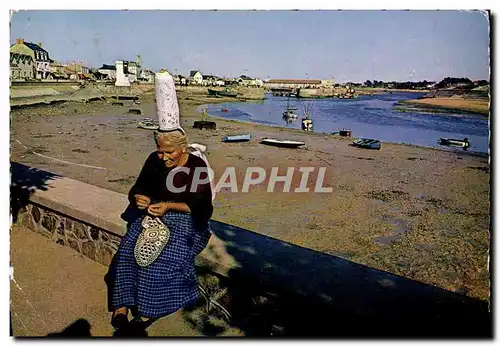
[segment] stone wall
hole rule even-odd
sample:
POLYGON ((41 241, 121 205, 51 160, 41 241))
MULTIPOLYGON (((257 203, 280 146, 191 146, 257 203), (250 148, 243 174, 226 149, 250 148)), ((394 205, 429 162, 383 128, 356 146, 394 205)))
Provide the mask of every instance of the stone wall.
POLYGON ((53 211, 40 205, 30 203, 20 211, 17 222, 36 232, 61 245, 67 246, 77 251, 87 257, 104 265, 108 266, 120 243, 121 239, 120 237, 104 230, 90 225, 80 221, 53 211))
POLYGON ((239 98, 251 100, 261 100, 265 99, 265 88, 248 87, 240 86, 216 87, 197 86, 195 85, 181 86, 177 85, 176 88, 177 91, 184 90, 194 94, 208 95, 208 89, 220 90, 220 91, 224 90, 228 88, 237 92, 238 93, 237 97, 239 98))
POLYGON ((238 97, 250 100, 264 100, 265 98, 265 90, 264 88, 252 87, 246 87, 240 86, 242 87, 237 87, 236 89, 238 93, 238 97))
POLYGON ((298 96, 302 98, 318 98, 333 97, 335 92, 336 91, 332 88, 324 89, 307 89, 301 88, 303 89, 299 89, 299 93, 298 96))

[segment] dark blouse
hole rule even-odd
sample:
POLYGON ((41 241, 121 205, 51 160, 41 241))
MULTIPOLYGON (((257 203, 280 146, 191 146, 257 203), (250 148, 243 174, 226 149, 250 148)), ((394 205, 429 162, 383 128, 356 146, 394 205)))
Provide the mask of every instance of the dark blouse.
MULTIPOLYGON (((195 174, 195 169, 198 167, 206 169, 206 164, 202 159, 190 153, 189 157, 184 167, 189 169, 189 173, 179 171, 174 175, 173 186, 177 188, 181 188, 185 186, 184 192, 175 192, 167 190, 167 176, 174 168, 166 167, 164 161, 159 158, 156 152, 152 152, 146 160, 136 182, 129 192, 129 200, 132 205, 136 206, 134 195, 139 194, 147 196, 151 199, 151 203, 166 202, 173 202, 186 203, 190 209, 193 221, 197 227, 207 227, 208 222, 212 215, 213 211, 211 186, 209 182, 202 184, 198 184, 195 191, 191 193, 191 187, 195 174)), ((200 176, 201 181, 207 179, 207 173, 205 169, 200 176)))

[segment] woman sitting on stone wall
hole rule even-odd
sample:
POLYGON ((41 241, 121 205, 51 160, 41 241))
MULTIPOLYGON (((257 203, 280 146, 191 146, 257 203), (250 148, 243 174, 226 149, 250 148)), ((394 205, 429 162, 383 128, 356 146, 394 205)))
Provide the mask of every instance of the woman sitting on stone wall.
MULTIPOLYGON (((164 131, 155 132, 154 137, 157 150, 149 155, 136 182, 129 192, 130 208, 134 214, 110 268, 109 277, 111 281, 109 308, 113 313, 112 324, 117 330, 128 324, 128 309, 132 310, 135 322, 149 324, 156 319, 170 314, 196 301, 199 296, 195 270, 195 258, 206 246, 210 237, 208 223, 213 211, 211 186, 208 177, 207 165, 203 159, 188 152, 188 139, 183 130, 177 126, 178 119, 162 119, 172 126, 164 131)), ((161 104, 159 98, 157 85, 157 104, 161 104)), ((167 112, 168 116, 179 113, 167 112)), ((162 123, 160 111, 160 127, 162 123)))

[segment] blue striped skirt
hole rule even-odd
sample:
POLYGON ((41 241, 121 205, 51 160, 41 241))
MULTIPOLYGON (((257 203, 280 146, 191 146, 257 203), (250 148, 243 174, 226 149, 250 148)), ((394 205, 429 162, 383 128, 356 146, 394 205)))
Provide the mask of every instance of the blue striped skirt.
POLYGON ((136 307, 140 316, 156 318, 166 316, 196 301, 199 297, 195 266, 195 258, 206 246, 211 234, 208 229, 195 229, 190 214, 172 211, 168 211, 161 219, 170 230, 170 239, 158 258, 149 267, 142 267, 137 264, 134 255, 135 244, 142 230, 141 223, 144 215, 137 217, 128 224, 126 233, 115 256, 110 272, 112 282, 110 308, 114 310, 123 307, 136 307))

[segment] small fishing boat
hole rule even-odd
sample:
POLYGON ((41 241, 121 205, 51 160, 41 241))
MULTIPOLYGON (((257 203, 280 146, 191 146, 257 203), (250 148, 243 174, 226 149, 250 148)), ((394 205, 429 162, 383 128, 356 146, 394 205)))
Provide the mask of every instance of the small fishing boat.
POLYGON ((228 112, 228 109, 226 108, 222 108, 221 111, 224 112, 228 112))
POLYGON ((380 150, 381 146, 381 145, 380 141, 375 139, 360 138, 353 141, 352 145, 356 147, 368 149, 373 149, 380 150))
POLYGON ((159 125, 158 121, 144 120, 146 121, 141 121, 138 123, 138 127, 143 129, 152 130, 157 130, 159 129, 159 125))
POLYGON ((232 91, 228 88, 224 88, 226 89, 222 90, 208 89, 208 94, 211 96, 220 96, 233 97, 237 97, 238 93, 234 91, 232 91))
POLYGON ((297 119, 298 117, 297 112, 298 108, 292 107, 290 105, 290 95, 287 100, 287 106, 283 113, 282 112, 283 118, 293 119, 297 119))
POLYGON ((338 135, 346 137, 350 137, 352 134, 351 130, 349 129, 341 129, 341 130, 330 133, 333 135, 338 135))
POLYGON ((296 112, 297 110, 297 108, 289 108, 283 112, 283 118, 296 119, 298 118, 298 116, 296 112))
POLYGON ((238 94, 237 92, 233 91, 230 90, 226 88, 225 90, 219 92, 218 94, 221 96, 231 97, 235 97, 236 98, 238 94))
POLYGON ((463 147, 461 148, 467 149, 469 146, 470 148, 470 143, 468 140, 468 138, 464 138, 463 140, 457 139, 443 138, 439 138, 438 143, 438 144, 442 145, 453 146, 463 147))
POLYGON ((286 125, 290 125, 291 124, 296 120, 296 118, 292 118, 284 116, 281 118, 285 121, 286 125))
POLYGON ((259 142, 262 144, 280 147, 292 148, 296 148, 305 145, 305 142, 300 141, 288 140, 282 140, 270 138, 264 138, 259 142))
POLYGON ((251 140, 251 134, 243 134, 239 135, 235 135, 227 136, 223 137, 222 141, 225 142, 246 142, 250 140, 251 140))
POLYGON ((350 137, 352 133, 350 129, 342 129, 338 131, 340 136, 350 137))
POLYGON ((208 94, 211 96, 217 96, 218 94, 218 90, 208 88, 208 94))
POLYGON ((130 114, 135 114, 139 115, 142 114, 141 110, 140 109, 132 108, 133 109, 129 109, 128 112, 130 114))
POLYGON ((313 120, 308 117, 304 118, 302 118, 302 130, 312 132, 313 130, 313 120))

